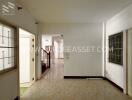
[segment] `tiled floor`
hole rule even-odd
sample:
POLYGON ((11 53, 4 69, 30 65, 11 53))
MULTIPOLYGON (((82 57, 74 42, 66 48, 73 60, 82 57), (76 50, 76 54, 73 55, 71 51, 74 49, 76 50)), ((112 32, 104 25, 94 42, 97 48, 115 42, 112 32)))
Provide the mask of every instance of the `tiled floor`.
POLYGON ((64 59, 58 59, 54 60, 52 64, 51 65, 50 71, 49 69, 46 73, 44 73, 43 77, 44 79, 53 80, 58 80, 63 79, 64 75, 63 76, 64 70, 64 59))
POLYGON ((52 67, 48 74, 41 79, 42 80, 37 81, 34 85, 29 88, 21 98, 21 100, 132 100, 132 98, 124 94, 123 93, 108 82, 104 80, 96 80, 78 79, 68 79, 64 80, 63 77, 63 61, 61 60, 57 62, 59 63, 53 64, 52 63, 52 67), (61 73, 58 71, 62 71, 61 73))

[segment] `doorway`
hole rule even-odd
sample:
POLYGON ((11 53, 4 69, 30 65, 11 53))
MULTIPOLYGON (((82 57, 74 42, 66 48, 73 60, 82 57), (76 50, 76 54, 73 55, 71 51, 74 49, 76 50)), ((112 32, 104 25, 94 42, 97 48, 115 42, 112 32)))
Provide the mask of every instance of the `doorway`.
POLYGON ((25 30, 21 29, 19 29, 19 54, 20 52, 19 61, 19 71, 20 87, 20 95, 24 95, 23 94, 35 81, 35 36, 29 32, 25 30))
MULTIPOLYGON (((59 34, 49 34, 45 35, 46 34, 42 35, 42 49, 43 49, 48 52, 50 52, 50 62, 51 66, 50 64, 51 67, 46 71, 44 73, 43 77, 46 79, 55 80, 59 79, 63 79, 64 75, 64 49, 63 51, 64 46, 63 35, 59 34)), ((46 55, 45 57, 43 56, 42 58, 46 58, 46 55)))

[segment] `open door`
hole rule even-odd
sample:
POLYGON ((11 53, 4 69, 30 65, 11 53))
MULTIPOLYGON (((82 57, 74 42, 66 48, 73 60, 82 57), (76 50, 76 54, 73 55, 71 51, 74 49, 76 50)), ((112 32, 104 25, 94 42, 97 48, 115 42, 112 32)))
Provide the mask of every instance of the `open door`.
POLYGON ((22 92, 33 84, 35 80, 35 36, 32 34, 22 29, 19 30, 20 36, 19 34, 20 38, 19 36, 20 43, 19 41, 20 44, 19 45, 20 54, 19 59, 20 59, 19 63, 20 61, 20 66, 19 70, 20 74, 20 90, 22 90, 22 92))

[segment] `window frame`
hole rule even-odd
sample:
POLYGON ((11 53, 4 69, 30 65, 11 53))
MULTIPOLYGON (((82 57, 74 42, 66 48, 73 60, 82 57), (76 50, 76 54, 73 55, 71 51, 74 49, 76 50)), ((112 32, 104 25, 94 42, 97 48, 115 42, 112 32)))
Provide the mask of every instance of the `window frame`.
POLYGON ((3 74, 4 74, 17 69, 19 67, 17 67, 19 64, 19 47, 18 49, 19 42, 18 38, 19 36, 17 27, 16 27, 13 25, 5 21, 1 20, 0 19, 0 24, 13 29, 14 31, 14 42, 16 42, 14 48, 15 49, 14 52, 14 57, 15 55, 14 62, 14 66, 12 66, 9 68, 4 69, 0 70, 0 75, 3 74))
POLYGON ((108 60, 111 64, 112 63, 120 65, 123 65, 123 32, 120 32, 109 36, 109 42, 108 40, 109 44, 108 42, 109 50, 108 60), (118 61, 117 59, 118 57, 118 61))

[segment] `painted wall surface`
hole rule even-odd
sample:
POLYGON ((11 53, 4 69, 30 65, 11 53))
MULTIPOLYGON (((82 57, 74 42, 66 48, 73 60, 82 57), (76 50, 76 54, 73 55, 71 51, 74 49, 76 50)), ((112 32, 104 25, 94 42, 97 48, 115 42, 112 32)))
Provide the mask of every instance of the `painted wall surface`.
POLYGON ((58 59, 59 55, 59 46, 58 42, 54 41, 54 54, 56 59, 58 59))
MULTIPOLYGON (((130 6, 126 8, 115 16, 108 21, 106 25, 106 47, 109 47, 108 46, 108 36, 109 36, 116 33, 120 32, 124 30, 126 30, 130 28, 132 28, 132 5, 130 5, 130 6)), ((108 48, 107 48, 106 53, 106 77, 110 79, 110 80, 114 82, 118 85, 123 88, 125 88, 125 84, 123 83, 125 83, 124 74, 125 73, 124 70, 125 66, 122 66, 114 64, 108 62, 108 48)))
POLYGON ((62 40, 58 42, 56 41, 54 41, 54 48, 55 58, 58 59, 63 59, 64 58, 64 54, 63 47, 64 49, 63 44, 63 40, 62 40))
POLYGON ((132 98, 132 30, 131 28, 128 32, 128 56, 129 54, 128 59, 128 93, 132 98))
MULTIPOLYGON (((50 33, 48 34, 58 33, 63 34, 64 38, 64 46, 65 48, 71 46, 72 46, 71 48, 72 50, 72 47, 91 47, 91 46, 100 47, 102 48, 102 24, 91 23, 89 24, 41 24, 39 28, 40 29, 40 33, 50 33)), ((96 51, 94 52, 86 52, 80 53, 76 52, 64 53, 64 75, 67 76, 102 76, 102 53, 100 52, 97 53, 96 51)))
POLYGON ((12 24, 12 25, 20 27, 32 33, 37 33, 37 28, 35 22, 36 22, 34 18, 23 8, 23 9, 19 11, 17 9, 14 15, 2 15, 0 12, 0 19, 12 24))
POLYGON ((59 58, 63 59, 64 57, 64 50, 63 39, 62 39, 59 44, 59 58))
MULTIPOLYGON (((14 98, 15 98, 19 95, 18 92, 19 92, 18 89, 19 84, 17 83, 19 83, 18 80, 19 82, 18 77, 18 67, 17 70, 6 73, 2 75, 0 75, 0 100, 14 100, 14 98)), ((15 15, 0 15, 0 20, 3 20, 14 25, 18 27, 20 27, 33 33, 37 33, 37 28, 35 24, 35 20, 32 18, 33 17, 29 15, 28 12, 27 12, 23 9, 22 11, 18 12, 17 11, 15 15)))
POLYGON ((9 72, 2 75, 0 75, 0 99, 3 100, 14 100, 14 97, 15 99, 18 94, 18 79, 17 74, 18 76, 18 70, 14 70, 14 71, 9 72))
POLYGON ((45 46, 52 46, 52 36, 48 35, 42 35, 42 46, 44 50, 45 48, 45 46))

